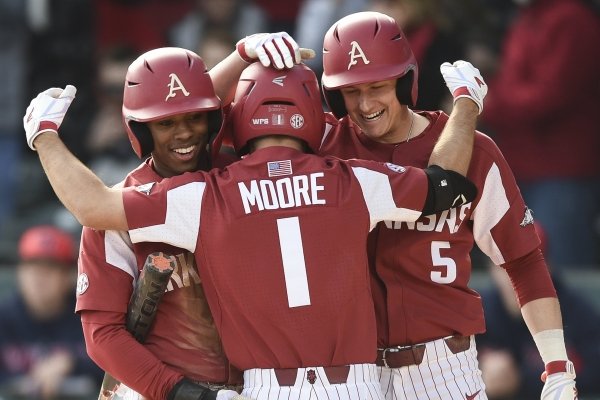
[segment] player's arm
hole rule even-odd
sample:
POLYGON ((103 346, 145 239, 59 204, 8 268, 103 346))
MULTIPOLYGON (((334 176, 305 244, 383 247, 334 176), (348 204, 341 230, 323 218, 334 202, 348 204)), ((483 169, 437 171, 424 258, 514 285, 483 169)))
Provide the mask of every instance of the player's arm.
POLYGON ((108 229, 127 230, 127 222, 120 189, 110 189, 89 169, 71 153, 60 139, 57 133, 68 108, 75 96, 76 90, 73 86, 68 85, 65 89, 53 88, 40 93, 30 104, 23 119, 28 144, 32 149, 37 150, 42 166, 57 196, 63 204, 76 218, 82 225, 104 230, 108 229))
POLYGON ((425 215, 461 205, 473 200, 476 194, 476 187, 466 178, 472 154, 477 117, 483 108, 483 100, 487 92, 487 88, 477 69, 467 62, 463 61, 458 61, 453 64, 443 63, 440 69, 448 87, 454 98, 454 108, 433 150, 429 160, 429 164, 425 171, 429 179, 429 190, 423 213, 425 215))
POLYGON ((68 150, 56 133, 49 131, 40 135, 34 142, 43 168, 57 196, 63 204, 76 218, 82 225, 97 229, 127 230, 127 222, 122 199, 121 189, 112 189, 108 187, 89 169, 68 150))
POLYGON ((436 165, 446 170, 451 170, 466 177, 471 158, 477 119, 483 108, 483 100, 487 92, 487 87, 477 68, 465 61, 458 61, 453 64, 445 63, 441 65, 440 70, 449 89, 454 98, 454 108, 447 123, 434 148, 429 160, 429 165, 436 165))
POLYGON ((536 249, 521 258, 501 265, 507 272, 517 296, 520 305, 523 318, 534 340, 545 366, 545 370, 542 379, 545 383, 542 393, 542 399, 552 398, 567 399, 576 399, 575 379, 576 375, 573 365, 569 360, 566 350, 560 306, 545 260, 540 249, 536 249), (554 397, 559 392, 561 393, 559 397, 554 397))

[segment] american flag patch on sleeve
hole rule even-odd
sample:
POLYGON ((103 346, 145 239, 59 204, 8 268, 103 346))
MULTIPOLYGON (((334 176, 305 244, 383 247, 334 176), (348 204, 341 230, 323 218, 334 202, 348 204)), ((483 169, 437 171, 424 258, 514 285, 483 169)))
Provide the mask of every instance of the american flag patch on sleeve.
POLYGON ((291 160, 284 160, 282 161, 273 161, 267 163, 268 175, 270 177, 274 177, 286 175, 292 175, 292 167, 291 160))

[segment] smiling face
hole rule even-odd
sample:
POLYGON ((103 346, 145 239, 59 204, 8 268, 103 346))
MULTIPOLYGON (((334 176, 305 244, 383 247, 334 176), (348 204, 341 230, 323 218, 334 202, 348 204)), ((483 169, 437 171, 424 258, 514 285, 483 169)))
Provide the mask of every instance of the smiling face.
POLYGON ((377 142, 386 143, 397 143, 402 140, 405 133, 401 128, 401 117, 403 108, 398 99, 396 93, 396 79, 382 81, 372 82, 345 87, 340 89, 349 116, 359 126, 366 136, 377 142))
POLYGON ((169 177, 191 171, 198 170, 201 164, 201 160, 205 160, 207 156, 207 146, 209 138, 208 129, 208 116, 206 112, 191 112, 193 113, 180 114, 154 121, 146 122, 153 138, 154 146, 152 153, 155 168, 158 174, 164 177, 169 177))

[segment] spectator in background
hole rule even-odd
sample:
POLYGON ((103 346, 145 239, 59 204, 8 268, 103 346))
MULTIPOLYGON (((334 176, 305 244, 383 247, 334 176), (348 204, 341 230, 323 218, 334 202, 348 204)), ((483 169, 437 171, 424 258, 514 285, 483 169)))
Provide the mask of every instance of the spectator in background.
POLYGON ((78 83, 82 100, 74 114, 75 118, 65 128, 65 141, 71 150, 85 160, 89 159, 83 146, 82 134, 87 133, 95 108, 93 95, 94 53, 95 45, 93 31, 92 0, 28 0, 24 1, 0 0, 0 107, 2 114, 0 125, 0 184, 3 190, 0 207, 8 201, 8 218, 4 220, 0 216, 0 261, 7 266, 17 262, 18 258, 14 249, 17 245, 21 232, 31 225, 40 224, 59 225, 71 229, 74 225, 72 216, 67 215, 52 191, 38 163, 30 153, 23 152, 23 144, 15 145, 4 127, 14 125, 14 134, 18 136, 22 130, 18 128, 19 115, 12 115, 15 107, 22 107, 23 97, 39 91, 39 87, 58 86, 64 85, 65 79, 78 83))
POLYGON ((168 45, 168 32, 171 27, 193 8, 194 0, 92 0, 95 19, 97 48, 102 51, 118 45, 123 45, 131 47, 139 54, 152 49, 168 45))
POLYGON ((0 395, 15 396, 24 396, 29 399, 63 399, 70 396, 82 396, 97 393, 102 377, 102 372, 87 356, 79 317, 75 313, 76 250, 73 238, 67 233, 55 227, 42 225, 30 228, 21 237, 19 244, 19 261, 16 272, 18 291, 0 306, 0 395))
POLYGON ((316 55, 313 59, 304 61, 320 78, 323 69, 322 60, 322 52, 318 50, 322 48, 323 37, 331 25, 339 19, 347 15, 360 11, 364 11, 367 7, 369 0, 304 0, 299 9, 296 21, 296 32, 294 36, 300 46, 317 50, 316 55))
MULTIPOLYGON (((490 263, 489 267, 495 285, 489 289, 481 291, 486 317, 487 332, 478 337, 479 364, 486 387, 486 392, 490 400, 517 400, 538 399, 543 384, 539 378, 540 372, 544 367, 534 342, 522 318, 511 283, 505 271, 499 267, 490 263)), ((569 359, 573 361, 577 375, 577 386, 581 396, 600 396, 600 382, 597 378, 600 370, 600 347, 597 342, 600 335, 600 314, 589 301, 571 287, 561 276, 561 271, 553 271, 553 280, 563 310, 565 340, 569 359)), ((542 243, 542 252, 547 253, 547 241, 541 225, 536 222, 535 226, 542 243)))
POLYGON ((0 252, 9 252, 15 247, 9 238, 18 234, 11 229, 11 217, 17 204, 19 183, 19 166, 21 161, 22 145, 18 139, 21 135, 20 110, 24 104, 24 97, 27 93, 26 88, 27 50, 30 33, 30 25, 27 17, 26 8, 27 2, 20 0, 0 0, 0 108, 3 114, 0 123, 0 185, 3 189, 3 194, 0 198, 0 252))
POLYGON ((598 75, 600 68, 600 16, 582 0, 515 0, 521 7, 504 40, 498 72, 489 82, 490 88, 482 121, 492 134, 513 170, 527 204, 547 231, 549 246, 548 261, 556 267, 599 264, 598 237, 595 227, 600 211, 600 159, 598 152, 600 141, 596 116, 600 107, 600 87, 598 75))
POLYGON ((265 18, 265 30, 269 32, 276 32, 280 31, 291 32, 295 32, 297 18, 301 7, 305 0, 289 0, 285 1, 277 0, 254 0, 251 2, 255 4, 263 11, 265 18))
POLYGON ((86 148, 92 156, 89 165, 107 184, 112 185, 121 181, 127 174, 139 164, 139 159, 131 152, 128 138, 122 122, 123 84, 129 65, 137 58, 137 54, 129 46, 115 46, 102 52, 99 57, 96 86, 95 92, 97 96, 97 102, 99 106, 92 121, 91 127, 86 139, 86 148))
MULTIPOLYGON (((228 32, 236 40, 255 33, 265 31, 265 12, 251 2, 239 0, 195 0, 193 8, 181 19, 170 27, 168 34, 169 45, 186 49, 196 52, 203 47, 206 39, 213 32, 228 32)), ((205 58, 204 52, 199 53, 205 58)), ((230 54, 231 48, 225 55, 230 54)))
POLYGON ((420 95, 414 108, 420 110, 435 110, 442 109, 450 114, 453 98, 449 94, 439 73, 439 67, 445 60, 464 59, 464 49, 453 29, 452 22, 445 14, 443 5, 440 0, 371 0, 370 9, 386 14, 394 18, 407 37, 419 68, 418 86, 420 95))
POLYGON ((235 48, 237 40, 232 37, 230 32, 225 30, 220 30, 214 29, 205 34, 196 52, 203 55, 207 69, 211 69, 216 65, 227 57, 231 53, 231 49, 235 48))

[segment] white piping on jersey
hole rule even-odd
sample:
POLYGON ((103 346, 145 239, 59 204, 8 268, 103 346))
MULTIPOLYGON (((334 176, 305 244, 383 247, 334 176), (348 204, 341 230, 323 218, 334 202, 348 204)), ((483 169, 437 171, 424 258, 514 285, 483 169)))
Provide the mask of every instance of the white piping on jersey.
POLYGON ((322 146, 331 130, 332 130, 333 126, 332 124, 326 123, 323 136, 321 140, 320 147, 322 146))
POLYGON ((104 236, 105 258, 106 262, 111 265, 124 271, 134 278, 134 283, 137 278, 138 272, 135 254, 132 248, 132 244, 128 232, 123 231, 106 230, 104 236))
POLYGON ((206 186, 206 182, 192 182, 167 191, 167 205, 165 221, 163 224, 134 229, 129 231, 131 239, 133 243, 144 242, 161 242, 188 250, 193 253, 195 252, 200 223, 201 203, 206 186))
POLYGON ((494 163, 491 167, 486 177, 480 201, 474 210, 472 216, 474 222, 473 226, 473 230, 475 241, 480 249, 497 265, 504 264, 505 260, 500 250, 492 237, 491 231, 507 212, 510 208, 510 206, 502 180, 498 166, 494 163))
POLYGON ((369 211, 370 223, 370 231, 375 227, 378 222, 387 220, 392 221, 401 221, 414 222, 421 216, 421 212, 415 210, 404 208, 398 208, 395 203, 392 193, 392 189, 387 175, 362 167, 352 167, 352 170, 360 184, 367 207, 369 211))

